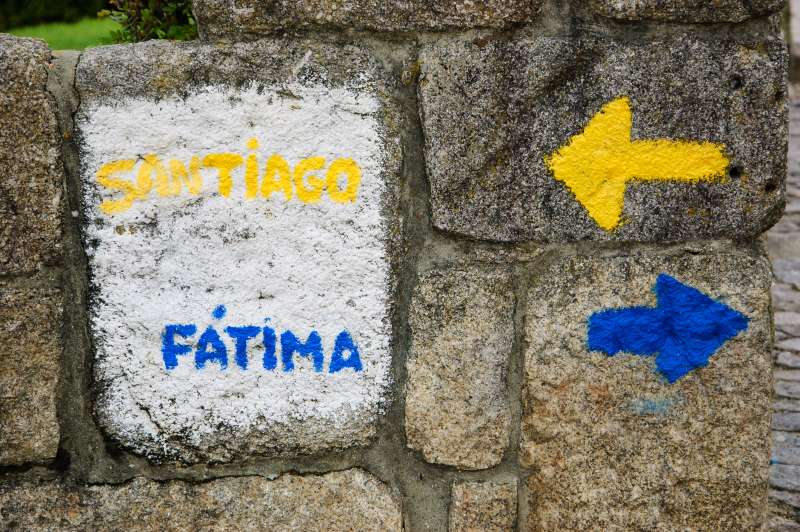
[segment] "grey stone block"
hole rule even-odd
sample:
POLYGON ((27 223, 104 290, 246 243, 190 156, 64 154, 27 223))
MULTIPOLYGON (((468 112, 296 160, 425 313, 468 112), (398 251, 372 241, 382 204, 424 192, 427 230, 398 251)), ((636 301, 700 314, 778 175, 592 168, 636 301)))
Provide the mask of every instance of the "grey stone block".
MULTIPOLYGON (((765 522, 767 506, 767 468, 770 453, 771 361, 770 277, 768 259, 749 251, 729 249, 700 255, 652 255, 640 252, 622 256, 556 256, 533 277, 527 304, 524 402, 520 462, 535 471, 527 481, 530 510, 527 525, 530 529, 715 529, 753 529, 765 522), (697 368, 671 384, 657 370, 652 356, 623 352, 611 356, 601 351, 588 351, 588 321, 595 312, 637 306, 653 307, 658 303, 651 289, 660 273, 667 274, 749 317, 747 329, 726 341, 710 358, 707 367, 697 368)), ((691 341, 690 332, 675 321, 671 330, 675 342, 691 341)), ((636 330, 647 331, 643 321, 636 330)), ((663 342, 652 348, 661 352, 663 342)))
POLYGON ((780 38, 747 44, 724 41, 706 41, 688 35, 640 42, 613 41, 599 36, 559 37, 521 37, 510 40, 480 40, 444 39, 422 48, 419 90, 433 222, 437 228, 477 238, 501 241, 550 241, 601 240, 665 242, 722 237, 747 238, 761 233, 777 221, 783 209, 786 159, 786 46, 780 38), (646 164, 636 164, 636 158, 619 146, 654 146, 654 140, 705 142, 699 156, 681 171, 673 170, 690 159, 684 156, 668 155, 657 146, 644 157, 646 164), (593 119, 596 148, 572 146, 570 179, 557 180, 546 160, 584 131, 593 119), (663 172, 684 172, 709 164, 710 179, 680 183, 660 174, 643 181, 635 176, 651 171, 658 160, 663 172), (598 209, 612 218, 624 196, 624 205, 617 225, 601 226, 584 205, 597 200, 598 209), (714 145, 725 154, 715 165, 705 150, 714 145), (624 97, 632 114, 629 140, 626 136, 624 97), (597 115, 612 101, 616 112, 597 115), (581 204, 573 192, 583 187, 581 204), (619 180, 632 177, 621 189, 619 180))
MULTIPOLYGON (((795 432, 800 431, 800 413, 794 412, 774 412, 772 416, 772 426, 773 430, 786 431, 791 431, 795 432)), ((800 448, 798 450, 800 453, 800 448)))
POLYGON ((468 469, 488 468, 500 462, 509 440, 510 416, 505 381, 513 338, 514 293, 510 276, 505 269, 486 266, 439 267, 422 275, 415 290, 411 305, 409 322, 412 336, 412 342, 407 368, 405 428, 409 447, 421 451, 426 461, 468 469))
POLYGON ((794 233, 779 233, 771 230, 767 235, 768 246, 770 257, 774 259, 788 259, 800 257, 800 241, 794 233))
POLYGON ((800 401, 793 399, 787 399, 785 398, 776 400, 773 404, 773 409, 777 411, 800 412, 800 401))
POLYGON ((800 368, 800 354, 784 351, 783 352, 779 352, 776 358, 776 365, 783 366, 793 368, 800 368))
POLYGON ((58 386, 61 372, 61 345, 62 298, 60 290, 32 280, 17 279, 0 282, 0 343, 4 346, 3 355, 0 359, 0 452, 0 465, 16 465, 28 463, 47 463, 56 457, 60 435, 56 406, 58 386))
POLYGON ((792 370, 778 369, 773 372, 774 380, 793 381, 800 381, 800 370, 792 370))
POLYGON ((258 0, 238 0, 233 7, 230 0, 193 0, 193 12, 197 19, 201 37, 210 39, 269 33, 274 33, 281 30, 310 27, 365 29, 384 32, 429 31, 485 27, 490 28, 502 28, 531 21, 537 16, 542 0, 487 0, 479 2, 468 0, 412 0, 403 2, 374 0, 348 0, 333 2, 326 0, 281 0, 273 2, 265 2, 258 0))
POLYGON ((765 527, 772 532, 800 532, 800 524, 791 519, 777 515, 771 515, 765 527))
POLYGON ((514 530, 517 510, 517 484, 514 480, 507 482, 456 482, 452 488, 448 522, 448 531, 453 532, 479 531, 504 532, 514 530))
POLYGON ((791 338, 778 342, 776 346, 777 348, 782 350, 789 351, 800 352, 800 338, 791 338))
POLYGON ((170 96, 184 96, 198 89, 214 86, 236 87, 281 85, 287 91, 285 96, 292 98, 291 87, 297 84, 319 84, 329 87, 358 87, 387 95, 396 83, 367 48, 350 44, 338 45, 324 44, 308 39, 287 38, 264 39, 250 42, 225 43, 175 42, 153 40, 133 45, 102 46, 87 50, 81 57, 76 73, 76 80, 81 96, 96 101, 113 102, 122 98, 138 97, 155 98, 170 96))
POLYGON ((59 482, 6 483, 0 486, 0 522, 22 530, 126 530, 139 531, 162 530, 170 531, 193 530, 351 530, 402 531, 402 518, 399 498, 384 484, 368 473, 355 469, 321 475, 284 475, 273 481, 254 476, 226 478, 204 482, 189 482, 176 480, 157 482, 138 477, 123 485, 70 486, 59 482))
POLYGON ((776 280, 780 283, 796 286, 800 286, 800 260, 795 257, 788 260, 787 259, 775 258, 773 260, 773 273, 776 280))
POLYGON ((590 0, 588 4, 591 10, 598 15, 630 21, 651 20, 696 23, 731 22, 740 22, 752 18, 765 16, 778 11, 785 5, 785 0, 737 0, 703 1, 699 2, 692 0, 590 0))
POLYGON ((790 336, 796 337, 800 337, 800 312, 775 312, 775 323, 776 329, 790 336))
POLYGON ((774 389, 776 396, 788 398, 800 398, 800 382, 794 381, 788 381, 776 380, 774 384, 774 389))
POLYGON ((302 40, 274 39, 228 45, 155 41, 90 49, 82 55, 75 78, 82 102, 76 117, 81 149, 85 245, 93 284, 89 308, 95 355, 96 414, 106 433, 129 449, 158 461, 177 459, 187 462, 228 461, 258 455, 308 454, 368 444, 389 398, 391 355, 391 315, 398 234, 397 189, 401 155, 399 144, 400 113, 392 95, 395 79, 365 47, 318 44, 302 40), (211 159, 234 162, 227 179, 211 159))
POLYGON ((789 432, 783 432, 783 428, 773 426, 774 430, 772 434, 773 441, 772 448, 772 461, 776 463, 794 465, 800 465, 800 435, 789 432))
MULTIPOLYGON (((783 491, 774 490, 770 490, 769 494, 771 499, 777 500, 787 504, 795 508, 800 508, 800 493, 787 492, 783 491)), ((800 529, 800 525, 796 524, 799 530, 800 529)))
POLYGON ((774 306, 777 311, 800 311, 800 290, 796 287, 789 285, 780 283, 776 283, 773 289, 773 302, 774 306))
POLYGON ((4 178, 0 181, 0 216, 4 220, 0 232, 0 275, 34 272, 43 264, 57 263, 61 256, 61 210, 63 169, 61 159, 61 142, 54 103, 46 89, 51 52, 42 41, 19 38, 0 33, 0 170, 4 178))
POLYGON ((800 491, 800 466, 796 465, 774 464, 770 466, 770 485, 778 488, 795 491, 800 491))

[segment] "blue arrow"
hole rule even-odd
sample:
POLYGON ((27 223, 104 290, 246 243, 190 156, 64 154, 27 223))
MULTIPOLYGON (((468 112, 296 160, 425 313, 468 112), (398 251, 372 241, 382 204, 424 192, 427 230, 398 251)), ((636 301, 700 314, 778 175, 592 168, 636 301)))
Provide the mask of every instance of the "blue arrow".
POLYGON ((610 356, 623 352, 644 356, 656 356, 657 369, 671 384, 696 368, 707 366, 710 357, 727 341, 746 329, 749 321, 747 317, 726 305, 713 299, 694 288, 683 284, 667 274, 660 274, 653 289, 657 299, 656 307, 633 307, 600 311, 591 315, 588 321, 588 348, 592 351, 601 351, 610 356))

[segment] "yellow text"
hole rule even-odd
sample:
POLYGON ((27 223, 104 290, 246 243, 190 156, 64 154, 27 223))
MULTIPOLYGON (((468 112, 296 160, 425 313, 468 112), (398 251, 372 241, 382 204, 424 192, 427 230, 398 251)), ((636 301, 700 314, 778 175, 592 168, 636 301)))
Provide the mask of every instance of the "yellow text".
MULTIPOLYGON (((231 197, 236 178, 243 177, 245 200, 279 198, 285 201, 297 200, 308 204, 321 202, 325 194, 334 203, 352 203, 356 201, 361 180, 361 170, 354 160, 346 158, 336 158, 329 163, 324 157, 314 156, 300 160, 292 167, 284 157, 275 153, 266 159, 262 168, 255 153, 250 153, 245 156, 233 153, 213 153, 202 156, 192 156, 188 163, 175 159, 164 160, 153 154, 147 154, 137 160, 127 159, 113 161, 102 165, 96 174, 97 182, 106 189, 119 193, 117 198, 104 200, 100 205, 100 210, 108 215, 125 212, 137 201, 144 200, 153 195, 166 198, 183 194, 198 196, 204 189, 203 169, 207 176, 209 168, 216 176, 217 193, 226 198, 231 197)), ((258 148, 258 139, 249 139, 247 146, 251 151, 258 148)))

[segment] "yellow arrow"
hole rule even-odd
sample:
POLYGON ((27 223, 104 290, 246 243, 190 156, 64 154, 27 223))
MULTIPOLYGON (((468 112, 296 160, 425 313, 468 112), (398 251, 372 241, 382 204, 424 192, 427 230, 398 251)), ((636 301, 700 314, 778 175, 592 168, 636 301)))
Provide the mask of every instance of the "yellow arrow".
POLYGON ((670 180, 686 182, 698 182, 702 180, 725 180, 729 161, 724 152, 724 145, 707 142, 661 140, 631 140, 632 114, 628 97, 620 97, 606 104, 589 122, 583 132, 571 138, 568 144, 544 159, 556 179, 565 183, 599 226, 609 232, 620 224, 626 185, 629 180, 670 180))

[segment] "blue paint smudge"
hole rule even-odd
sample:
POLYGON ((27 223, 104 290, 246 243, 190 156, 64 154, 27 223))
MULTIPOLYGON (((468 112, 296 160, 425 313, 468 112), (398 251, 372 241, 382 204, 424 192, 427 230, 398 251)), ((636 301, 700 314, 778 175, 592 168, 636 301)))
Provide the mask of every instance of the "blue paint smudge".
POLYGON ((225 305, 219 305, 213 310, 212 315, 213 317, 218 320, 223 318, 226 315, 227 311, 225 305))
POLYGON ((603 352, 610 356, 623 352, 644 356, 656 356, 656 367, 669 383, 673 383, 693 370, 707 365, 710 357, 728 340, 747 329, 749 318, 724 304, 713 299, 694 288, 683 284, 663 272, 657 278, 654 290, 657 300, 657 307, 634 307, 596 312, 589 317, 587 341, 589 350, 603 352))
POLYGON ((633 412, 638 415, 643 416, 649 415, 664 416, 668 415, 673 406, 675 405, 676 401, 672 399, 654 399, 636 399, 631 402, 630 407, 633 412))

